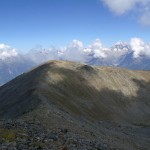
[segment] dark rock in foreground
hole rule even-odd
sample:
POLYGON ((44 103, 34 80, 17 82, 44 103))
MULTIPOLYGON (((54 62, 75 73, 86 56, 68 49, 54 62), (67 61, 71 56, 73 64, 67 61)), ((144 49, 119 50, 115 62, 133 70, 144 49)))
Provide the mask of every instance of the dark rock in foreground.
POLYGON ((31 122, 29 123, 21 121, 2 121, 4 122, 0 122, 0 149, 3 150, 9 149, 12 150, 25 150, 29 149, 34 150, 39 149, 48 150, 46 149, 53 150, 59 150, 57 149, 64 150, 86 150, 88 149, 103 150, 112 149, 105 143, 100 143, 96 140, 83 137, 82 137, 78 134, 73 133, 65 129, 56 128, 52 129, 47 129, 42 126, 39 122, 31 122))

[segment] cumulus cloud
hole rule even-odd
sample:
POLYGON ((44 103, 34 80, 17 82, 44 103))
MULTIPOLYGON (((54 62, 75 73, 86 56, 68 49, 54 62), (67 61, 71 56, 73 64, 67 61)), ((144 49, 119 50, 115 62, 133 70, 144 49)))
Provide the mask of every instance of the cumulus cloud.
POLYGON ((89 57, 90 56, 94 58, 103 58, 107 57, 106 54, 107 48, 105 48, 100 40, 101 39, 97 39, 94 41, 89 45, 85 47, 82 42, 78 40, 74 40, 67 46, 63 48, 62 48, 59 50, 58 51, 59 56, 61 56, 61 59, 65 60, 78 61, 82 62, 86 62, 86 61, 89 57))
POLYGON ((107 63, 108 64, 117 64, 118 59, 124 55, 130 52, 131 52, 130 46, 127 43, 123 42, 117 42, 114 46, 110 47, 105 47, 102 43, 100 39, 96 39, 89 45, 85 47, 81 41, 77 40, 73 40, 72 43, 65 47, 58 50, 59 58, 60 60, 60 58, 64 60, 70 60, 74 61, 87 62, 88 60, 97 59, 101 60, 102 61, 107 63))
POLYGON ((150 26, 150 7, 149 10, 143 12, 141 16, 140 17, 140 21, 139 19, 140 23, 141 23, 146 26, 150 26))
POLYGON ((133 55, 135 59, 136 58, 140 57, 140 55, 144 55, 150 57, 150 44, 146 44, 142 39, 138 38, 133 38, 130 40, 130 44, 133 51, 133 55))
POLYGON ((97 59, 102 60, 102 61, 107 63, 108 64, 115 64, 117 65, 119 59, 132 52, 133 52, 133 57, 136 58, 137 58, 143 55, 150 57, 150 44, 145 43, 142 39, 138 38, 132 38, 129 43, 125 42, 118 42, 113 45, 115 46, 109 47, 105 47, 102 43, 100 39, 97 39, 87 46, 84 46, 83 42, 82 42, 78 40, 73 40, 71 43, 64 47, 58 48, 50 47, 52 48, 47 49, 41 48, 36 51, 34 49, 26 55, 31 58, 35 63, 39 63, 44 62, 50 60, 66 60, 82 62, 86 62, 91 59, 97 59))
POLYGON ((69 60, 76 61, 84 62, 85 61, 84 48, 83 43, 81 41, 77 40, 73 40, 69 45, 65 47, 60 49, 59 51, 58 49, 59 56, 61 53, 61 58, 65 60, 69 60))
POLYGON ((102 0, 109 8, 109 9, 119 15, 121 15, 134 8, 134 7, 138 1, 139 0, 102 0))
MULTIPOLYGON (((29 59, 36 64, 39 64, 45 62, 49 60, 57 60, 59 57, 58 50, 54 47, 47 48, 43 48, 41 45, 37 45, 37 46, 31 49, 28 53, 24 55, 27 59, 29 59)), ((59 50, 60 52, 60 49, 59 50)))
POLYGON ((92 55, 96 58, 105 58, 106 56, 105 52, 107 49, 103 47, 103 45, 101 41, 99 40, 101 39, 97 39, 90 45, 89 45, 88 49, 92 52, 93 52, 94 55, 92 55))
MULTIPOLYGON (((138 38, 132 38, 129 43, 123 42, 118 42, 113 45, 114 46, 109 47, 105 47, 102 43, 100 39, 97 39, 87 46, 84 46, 83 42, 82 42, 78 40, 73 40, 71 43, 64 47, 56 48, 57 47, 44 48, 41 46, 36 47, 31 50, 26 54, 19 54, 19 55, 35 63, 35 64, 39 64, 45 62, 49 60, 66 60, 82 62, 88 62, 88 61, 93 59, 102 61, 109 65, 113 64, 117 65, 118 62, 121 58, 130 53, 133 52, 133 58, 137 58, 144 55, 145 56, 150 57, 150 45, 149 43, 145 43, 142 39, 138 38)), ((17 56, 18 54, 16 51, 16 49, 12 48, 9 46, 4 44, 0 44, 0 59, 5 59, 5 58, 17 56)))
POLYGON ((149 43, 145 43, 142 39, 138 38, 132 38, 129 43, 125 42, 118 42, 113 45, 115 46, 109 47, 105 47, 99 38, 94 41, 89 45, 85 47, 83 43, 81 41, 77 40, 73 40, 68 46, 61 48, 60 47, 57 51, 58 56, 59 55, 57 58, 59 59, 76 61, 85 62, 86 62, 90 55, 91 58, 97 58, 102 59, 106 61, 111 63, 115 63, 123 56, 129 53, 133 52, 133 57, 136 58, 137 58, 143 55, 149 57, 150 57, 150 45, 149 43))
POLYGON ((113 12, 118 15, 122 15, 131 11, 131 9, 132 11, 133 9, 136 14, 136 16, 139 16, 138 21, 139 19, 139 22, 145 25, 150 26, 150 20, 149 22, 150 14, 150 0, 99 0, 101 1, 113 12))
POLYGON ((9 46, 4 44, 0 44, 0 59, 3 60, 7 58, 17 56, 18 54, 16 50, 17 49, 12 48, 9 46))

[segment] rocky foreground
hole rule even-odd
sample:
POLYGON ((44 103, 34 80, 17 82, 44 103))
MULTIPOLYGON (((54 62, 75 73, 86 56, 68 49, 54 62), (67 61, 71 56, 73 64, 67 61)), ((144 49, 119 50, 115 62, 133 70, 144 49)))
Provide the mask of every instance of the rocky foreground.
POLYGON ((21 121, 1 121, 0 126, 0 149, 3 150, 35 150, 39 149, 48 150, 97 150, 118 149, 116 148, 111 148, 105 143, 100 143, 97 141, 92 139, 84 138, 77 134, 71 132, 67 129, 65 128, 59 129, 61 128, 48 129, 44 128, 39 122, 34 123, 32 122, 29 123, 21 121))
MULTIPOLYGON (((131 126, 123 126, 118 124, 114 124, 110 125, 110 123, 100 122, 99 125, 102 129, 105 134, 103 136, 97 137, 96 133, 92 132, 90 137, 88 136, 84 136, 77 132, 77 133, 73 132, 69 129, 65 128, 48 128, 43 126, 40 122, 36 121, 24 122, 26 121, 13 121, 9 120, 5 121, 4 120, 0 122, 0 150, 36 150, 40 149, 45 150, 118 150, 125 149, 123 150, 129 149, 144 150, 148 150, 150 145, 148 147, 148 141, 150 142, 150 131, 148 127, 143 127, 143 129, 139 128, 135 128, 131 126), (111 131, 112 132, 113 132, 117 135, 114 137, 109 136, 111 131), (130 140, 130 147, 127 146, 125 141, 128 140, 126 139, 130 140), (124 138, 124 143, 118 142, 119 140, 123 141, 124 138), (134 140, 138 142, 135 144, 134 140), (145 142, 142 141, 145 139, 145 142)), ((83 129, 84 131, 84 126, 83 129)))

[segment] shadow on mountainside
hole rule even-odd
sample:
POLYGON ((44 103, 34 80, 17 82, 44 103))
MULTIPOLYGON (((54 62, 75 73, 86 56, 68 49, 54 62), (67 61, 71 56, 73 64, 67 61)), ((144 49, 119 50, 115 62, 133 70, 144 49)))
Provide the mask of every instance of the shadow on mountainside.
MULTIPOLYGON (((41 95, 47 100, 47 104, 56 106, 56 108, 63 110, 68 113, 77 116, 81 118, 85 117, 91 120, 101 121, 101 120, 117 122, 125 122, 134 124, 139 125, 150 125, 150 82, 146 82, 143 80, 138 80, 133 77, 132 82, 136 83, 138 90, 136 96, 125 96, 121 91, 122 86, 119 91, 109 89, 109 87, 98 90, 93 86, 89 83, 89 78, 97 78, 97 73, 91 68, 87 67, 82 67, 75 70, 67 69, 65 68, 53 67, 53 64, 45 64, 21 76, 8 83, 0 88, 0 118, 16 118, 20 117, 25 114, 30 114, 33 110, 37 109, 39 105, 44 104, 43 99, 41 95), (51 73, 60 75, 57 80, 53 79, 47 75, 48 70, 51 73)), ((101 84, 100 82, 96 85, 101 84)), ((45 106, 47 109, 49 107, 45 106)))
POLYGON ((87 67, 81 67, 81 70, 76 71, 68 69, 60 68, 53 70, 53 74, 54 73, 60 74, 64 79, 56 82, 58 83, 50 84, 46 82, 45 88, 40 88, 39 92, 43 94, 48 100, 58 106, 61 106, 61 109, 67 110, 72 113, 82 117, 90 117, 97 120, 118 121, 133 123, 138 125, 150 124, 149 117, 150 119, 150 82, 146 82, 143 80, 132 79, 132 82, 134 82, 138 88, 136 96, 128 96, 124 95, 121 91, 121 86, 119 91, 112 90, 108 88, 102 88, 101 90, 97 90, 94 86, 92 86, 88 80, 89 76, 95 78, 97 73, 92 70, 94 69, 87 67))

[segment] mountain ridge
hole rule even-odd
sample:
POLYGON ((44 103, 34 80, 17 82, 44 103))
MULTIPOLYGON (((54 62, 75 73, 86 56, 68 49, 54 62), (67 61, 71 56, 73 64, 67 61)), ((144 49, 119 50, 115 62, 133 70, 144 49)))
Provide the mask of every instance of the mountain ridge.
MULTIPOLYGON (((82 149, 86 147, 105 150, 118 149, 137 149, 144 148, 148 150, 149 146, 150 120, 149 122, 150 112, 150 71, 135 71, 114 67, 101 67, 91 66, 84 64, 66 61, 51 61, 41 65, 36 68, 17 77, 11 81, 0 87, 0 118, 3 122, 0 121, 0 133, 3 131, 7 135, 11 130, 19 139, 19 141, 14 137, 15 142, 19 145, 21 143, 29 148, 33 145, 38 146, 40 141, 40 147, 46 147, 50 149, 57 149, 59 145, 65 144, 65 148, 72 149, 73 147, 71 143, 75 143, 82 149), (23 138, 16 134, 18 130, 22 135, 27 134, 29 135, 23 138), (43 137, 48 141, 50 139, 54 139, 47 143, 42 141, 43 137), (57 148, 52 148, 53 145, 57 148), (26 143, 32 143, 30 145, 26 143)), ((0 134, 0 140, 3 135, 4 134, 0 134)))
MULTIPOLYGON (((142 103, 140 100, 141 97, 145 97, 140 92, 138 88, 146 88, 146 92, 142 89, 145 94, 148 94, 149 85, 149 71, 138 71, 132 72, 134 71, 124 69, 107 67, 100 67, 88 66, 88 65, 64 61, 51 61, 48 63, 46 63, 34 69, 28 73, 25 73, 18 77, 14 80, 5 85, 0 88, 1 103, 1 112, 5 108, 2 104, 6 101, 7 97, 10 99, 10 97, 16 97, 16 101, 17 99, 19 104, 20 98, 18 94, 19 93, 23 95, 19 95, 26 100, 28 96, 37 97, 34 99, 39 99, 39 93, 43 96, 48 100, 49 99, 53 101, 57 104, 61 106, 63 103, 62 99, 67 100, 67 104, 72 103, 65 109, 71 109, 78 114, 83 113, 79 110, 86 109, 83 105, 83 108, 79 109, 74 102, 70 102, 69 97, 71 99, 77 100, 80 104, 84 103, 87 97, 87 106, 89 105, 88 117, 93 115, 94 112, 100 114, 104 111, 104 107, 111 103, 115 108, 119 103, 125 105, 139 105, 135 101, 139 101, 141 105, 142 103), (5 86, 8 91, 13 89, 12 96, 9 95, 3 98, 3 90, 5 86), (91 104, 90 99, 95 99, 94 106, 98 107, 96 106, 99 102, 99 106, 98 110, 102 110, 102 112, 98 112, 92 108, 94 104, 91 104), (113 100, 109 102, 110 96, 114 96, 113 100), (50 97, 58 100, 58 103, 52 99, 50 97), (119 98, 119 100, 115 100, 115 96, 119 98), (102 102, 98 99, 105 99, 102 102), (91 97, 95 94, 95 98, 91 97), (69 99, 65 96, 68 95, 69 99), (78 89, 82 89, 81 91, 78 89), (14 96, 14 92, 16 93, 14 96), (53 93, 50 92, 53 91, 53 93)), ((116 110, 113 107, 109 110, 107 107, 106 111, 109 115, 116 110)), ((33 105, 40 101, 29 101, 29 100, 25 103, 33 102, 33 105)), ((118 117, 120 115, 116 112, 117 114, 114 113, 114 117, 118 117)), ((149 105, 144 107, 146 112, 149 106, 149 105)), ((124 109, 129 113, 128 110, 129 109, 121 108, 124 109)), ((115 121, 115 119, 113 120, 110 116, 110 120, 115 121)), ((138 112, 138 110, 140 105, 136 108, 138 112)), ((132 119, 126 119, 130 122, 132 119)), ((141 120, 142 118, 142 110, 141 112, 141 120)), ((95 119, 98 116, 95 114, 95 119)), ((11 111, 9 115, 13 114, 11 111)), ((137 120, 133 116, 133 119, 137 120)), ((127 117, 122 114, 124 117, 127 117)), ((122 111, 121 109, 118 111, 122 111)), ((23 109, 20 110, 23 111, 23 109)), ((137 117, 140 118, 140 116, 137 117)))

